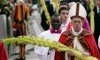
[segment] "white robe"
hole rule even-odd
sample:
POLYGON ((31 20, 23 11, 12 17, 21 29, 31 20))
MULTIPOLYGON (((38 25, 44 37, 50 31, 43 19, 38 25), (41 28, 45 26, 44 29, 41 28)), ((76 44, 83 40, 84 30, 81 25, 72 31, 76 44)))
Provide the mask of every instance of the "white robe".
MULTIPOLYGON (((74 36, 75 34, 75 37, 73 41, 73 45, 74 49, 76 49, 83 53, 87 55, 89 55, 89 52, 85 50, 79 41, 77 37, 83 30, 83 28, 81 28, 81 29, 79 32, 75 32, 73 28, 72 27, 72 32, 74 36)), ((66 52, 65 58, 66 60, 70 60, 70 58, 69 58, 67 53, 66 52)), ((78 60, 76 57, 75 60, 78 60)))
POLYGON ((0 15, 0 39, 5 38, 7 38, 7 21, 6 16, 7 15, 4 14, 0 15))
POLYGON ((39 35, 44 31, 41 26, 41 17, 39 12, 38 11, 34 11, 34 13, 33 11, 29 21, 28 22, 29 34, 32 36, 38 36, 39 35))
MULTIPOLYGON (((49 50, 49 48, 47 47, 42 47, 36 46, 35 49, 34 48, 36 55, 37 53, 40 59, 41 60, 54 60, 55 52, 54 48, 53 50, 49 50), (50 54, 48 56, 48 51, 50 54)), ((47 38, 45 39, 50 39, 56 41, 58 41, 60 36, 60 33, 51 33, 50 30, 48 30, 46 31, 42 33, 41 33, 40 37, 47 38)))

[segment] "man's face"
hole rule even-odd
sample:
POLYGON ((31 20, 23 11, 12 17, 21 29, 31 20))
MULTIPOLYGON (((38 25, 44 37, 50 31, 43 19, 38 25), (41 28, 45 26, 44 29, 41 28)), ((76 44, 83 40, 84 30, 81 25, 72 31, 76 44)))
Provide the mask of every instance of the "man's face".
POLYGON ((53 29, 58 30, 60 28, 61 24, 61 20, 59 19, 55 20, 51 20, 51 25, 53 29))
POLYGON ((100 9, 100 0, 96 0, 96 7, 97 5, 100 9))
POLYGON ((78 32, 79 32, 81 28, 83 23, 82 24, 82 19, 81 19, 77 17, 76 18, 72 18, 72 25, 75 31, 78 32))
POLYGON ((61 18, 62 21, 66 21, 68 16, 68 10, 61 10, 60 14, 61 18))

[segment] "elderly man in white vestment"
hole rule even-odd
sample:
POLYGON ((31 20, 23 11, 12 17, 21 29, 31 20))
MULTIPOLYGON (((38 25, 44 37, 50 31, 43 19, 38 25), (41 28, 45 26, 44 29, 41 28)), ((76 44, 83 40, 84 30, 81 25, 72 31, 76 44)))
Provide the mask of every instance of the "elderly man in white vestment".
MULTIPOLYGON (((56 41, 58 41, 62 30, 61 31, 60 25, 61 27, 61 19, 60 15, 56 14, 54 14, 51 19, 51 24, 50 29, 40 34, 40 37, 53 40, 56 41)), ((54 60, 55 54, 55 50, 54 49, 50 50, 49 51, 49 47, 42 47, 36 46, 35 49, 35 53, 38 54, 38 55, 40 59, 41 60, 54 60)))
MULTIPOLYGON (((68 16, 69 15, 71 19, 72 28, 63 32, 60 37, 59 40, 59 42, 69 47, 77 50, 84 53, 82 54, 88 56, 90 56, 88 55, 95 57, 99 60, 100 60, 100 55, 98 50, 96 44, 93 34, 93 33, 83 28, 82 27, 84 20, 85 17, 86 19, 86 14, 87 16, 85 8, 81 5, 83 4, 78 3, 74 5, 70 8, 68 16)), ((65 53, 67 52, 62 52, 56 51, 55 54, 55 60, 79 60, 79 59, 71 54, 65 53)))

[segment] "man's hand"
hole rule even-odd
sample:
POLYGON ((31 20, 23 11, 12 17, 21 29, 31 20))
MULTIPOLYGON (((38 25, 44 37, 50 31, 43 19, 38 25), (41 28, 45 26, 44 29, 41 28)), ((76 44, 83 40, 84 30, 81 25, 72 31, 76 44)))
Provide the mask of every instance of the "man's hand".
POLYGON ((87 52, 85 52, 81 55, 85 56, 89 56, 90 54, 87 52))

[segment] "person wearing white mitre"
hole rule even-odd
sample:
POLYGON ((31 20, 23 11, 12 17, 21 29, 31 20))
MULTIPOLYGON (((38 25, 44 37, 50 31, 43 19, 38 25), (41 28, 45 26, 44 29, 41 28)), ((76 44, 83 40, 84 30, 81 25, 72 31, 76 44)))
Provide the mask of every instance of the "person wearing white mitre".
MULTIPOLYGON (((78 3, 74 5, 70 8, 68 16, 69 15, 71 19, 71 22, 72 28, 63 32, 62 33, 60 37, 58 42, 59 42, 67 46, 68 47, 75 49, 83 53, 83 55, 96 57, 98 60, 100 60, 100 55, 97 47, 96 44, 94 37, 92 32, 87 30, 84 28, 82 28, 82 27, 84 20, 85 19, 87 14, 86 15, 86 11, 84 7, 79 3, 78 3)), ((61 52, 57 51, 55 53, 55 60, 80 60, 72 54, 69 54, 72 52, 65 52, 59 51, 61 52)))

